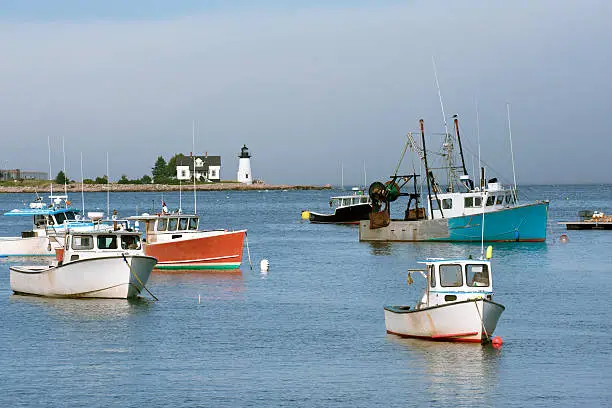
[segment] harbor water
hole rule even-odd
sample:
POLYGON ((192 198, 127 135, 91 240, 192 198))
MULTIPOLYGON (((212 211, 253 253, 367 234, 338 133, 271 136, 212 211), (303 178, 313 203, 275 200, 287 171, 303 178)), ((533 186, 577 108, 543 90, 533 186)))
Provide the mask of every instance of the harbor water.
MULTIPOLYGON (((384 304, 415 304, 425 284, 418 274, 410 287, 406 281, 408 269, 418 267, 417 261, 429 257, 481 256, 480 243, 359 243, 357 226, 311 224, 301 219, 300 210, 329 211, 329 197, 340 191, 198 191, 197 208, 203 228, 248 229, 248 242, 240 271, 155 272, 146 286, 160 299, 156 303, 145 293, 136 301, 56 299, 12 295, 9 282, 9 265, 47 261, 42 259, 0 259, 0 326, 1 406, 176 407, 284 407, 366 407, 445 406, 450 407, 612 406, 612 322, 609 311, 612 288, 612 231, 566 231, 555 223, 576 218, 580 210, 589 209, 612 213, 612 185, 596 186, 533 186, 523 189, 523 200, 550 199, 548 242, 493 244, 494 300, 506 306, 495 332, 504 342, 502 347, 406 340, 385 333, 384 304), (259 262, 269 260, 269 271, 261 272, 259 262), (568 243, 559 242, 560 234, 567 234, 568 243)), ((162 198, 172 210, 179 206, 179 193, 110 193, 109 204, 121 217, 159 210, 162 198)), ((17 235, 32 224, 30 218, 0 216, 0 236, 17 235)), ((31 201, 30 194, 4 194, 0 196, 0 209, 3 213, 31 201)), ((106 193, 86 193, 85 210, 107 209, 106 193)), ((183 212, 193 211, 193 192, 182 194, 183 212)), ((72 205, 81 209, 80 193, 71 194, 72 205)), ((399 203, 393 211, 404 211, 399 203)))

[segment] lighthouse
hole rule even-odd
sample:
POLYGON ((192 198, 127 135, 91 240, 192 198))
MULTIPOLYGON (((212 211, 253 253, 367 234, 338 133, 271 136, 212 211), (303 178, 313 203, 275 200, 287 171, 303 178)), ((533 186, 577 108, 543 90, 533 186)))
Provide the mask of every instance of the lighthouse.
POLYGON ((241 152, 239 156, 239 166, 237 176, 237 180, 242 183, 250 185, 252 182, 252 178, 250 160, 250 155, 247 148, 245 144, 241 149, 241 152))

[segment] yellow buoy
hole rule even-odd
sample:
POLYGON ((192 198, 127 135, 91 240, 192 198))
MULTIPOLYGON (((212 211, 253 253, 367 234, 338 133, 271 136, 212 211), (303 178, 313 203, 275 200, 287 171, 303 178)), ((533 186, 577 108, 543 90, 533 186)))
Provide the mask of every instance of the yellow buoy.
POLYGON ((492 250, 493 250, 492 246, 488 246, 486 252, 486 259, 491 259, 492 255, 492 250))
POLYGON ((305 210, 301 212, 301 218, 304 220, 309 220, 310 216, 310 212, 306 210, 305 210))

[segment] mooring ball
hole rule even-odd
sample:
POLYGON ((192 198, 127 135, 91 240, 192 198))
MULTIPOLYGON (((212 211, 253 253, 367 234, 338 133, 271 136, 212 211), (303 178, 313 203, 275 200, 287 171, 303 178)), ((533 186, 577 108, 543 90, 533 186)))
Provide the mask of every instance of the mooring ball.
POLYGON ((269 267, 269 261, 266 259, 262 259, 260 263, 260 269, 263 271, 268 271, 269 267))
POLYGON ((502 338, 498 336, 496 336, 492 338, 492 343, 493 347, 498 348, 499 348, 502 346, 503 342, 502 338))
POLYGON ((568 241, 569 240, 567 235, 566 234, 562 234, 559 239, 560 243, 567 243, 568 241))

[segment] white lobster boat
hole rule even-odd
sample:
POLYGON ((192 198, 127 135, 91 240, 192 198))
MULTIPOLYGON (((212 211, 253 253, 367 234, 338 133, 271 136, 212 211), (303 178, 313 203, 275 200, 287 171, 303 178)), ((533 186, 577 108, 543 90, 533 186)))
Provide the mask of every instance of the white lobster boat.
POLYGON ((134 298, 143 290, 157 261, 156 258, 144 255, 138 233, 123 231, 112 232, 106 231, 89 231, 85 232, 69 232, 65 237, 64 248, 57 248, 57 260, 50 266, 10 266, 10 289, 17 294, 22 294, 55 297, 112 298, 134 298))
MULTIPOLYGON (((405 306, 388 306, 384 308, 385 322, 387 333, 405 337, 442 341, 486 343, 491 340, 499 318, 505 307, 493 301, 491 262, 487 259, 463 259, 459 260, 429 259, 424 262, 426 270, 410 270, 424 274, 428 282, 421 300, 415 307, 405 306)), ((409 284, 413 280, 409 277, 409 284)))

